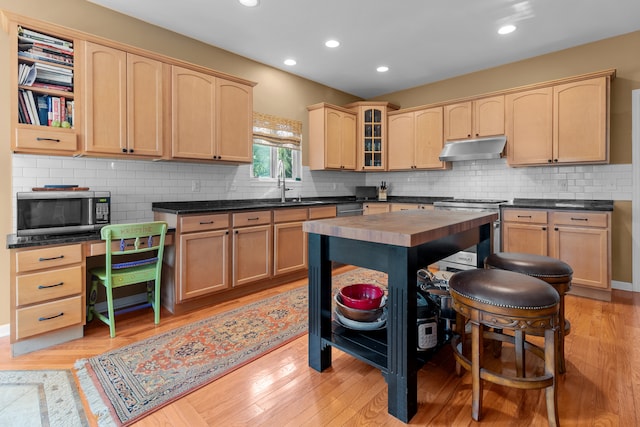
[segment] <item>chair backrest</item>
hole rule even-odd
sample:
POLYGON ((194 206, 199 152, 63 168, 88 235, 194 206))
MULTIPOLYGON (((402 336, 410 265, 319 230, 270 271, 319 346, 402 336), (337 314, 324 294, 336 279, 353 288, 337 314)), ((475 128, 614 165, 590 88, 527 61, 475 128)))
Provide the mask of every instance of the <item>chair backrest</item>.
POLYGON ((101 229, 101 236, 106 245, 106 261, 105 266, 109 276, 112 269, 119 269, 154 263, 161 269, 165 238, 168 226, 166 222, 160 221, 155 222, 116 224, 107 225, 101 229), (120 260, 122 255, 128 255, 141 254, 147 252, 151 256, 143 259, 138 259, 121 262, 113 262, 120 260))

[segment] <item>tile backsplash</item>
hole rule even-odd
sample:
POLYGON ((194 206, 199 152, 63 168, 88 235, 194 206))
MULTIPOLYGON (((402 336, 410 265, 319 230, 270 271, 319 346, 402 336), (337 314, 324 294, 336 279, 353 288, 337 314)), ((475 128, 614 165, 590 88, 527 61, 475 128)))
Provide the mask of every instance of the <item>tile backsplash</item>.
MULTIPOLYGON (((509 168, 504 159, 459 162, 454 163, 450 171, 375 172, 364 173, 332 171, 311 171, 305 166, 301 182, 287 182, 287 197, 321 197, 354 195, 356 186, 379 185, 381 181, 387 181, 389 196, 440 196, 466 198, 551 198, 574 199, 632 200, 632 164, 509 168)), ((50 184, 75 184, 95 190, 107 190, 112 192, 113 223, 145 221, 152 219, 151 203, 157 201, 185 201, 223 199, 267 199, 280 197, 274 180, 259 180, 251 178, 249 165, 212 165, 176 162, 79 158, 14 154, 12 158, 13 193, 50 184)), ((13 222, 15 231, 15 208, 13 222)))

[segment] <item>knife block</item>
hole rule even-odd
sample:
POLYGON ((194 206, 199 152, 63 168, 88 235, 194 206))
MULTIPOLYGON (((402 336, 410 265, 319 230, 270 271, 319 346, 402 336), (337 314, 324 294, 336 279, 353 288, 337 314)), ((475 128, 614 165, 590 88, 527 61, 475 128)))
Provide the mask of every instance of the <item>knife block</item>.
POLYGON ((381 201, 386 201, 387 199, 387 189, 383 189, 382 188, 378 189, 378 200, 381 201))

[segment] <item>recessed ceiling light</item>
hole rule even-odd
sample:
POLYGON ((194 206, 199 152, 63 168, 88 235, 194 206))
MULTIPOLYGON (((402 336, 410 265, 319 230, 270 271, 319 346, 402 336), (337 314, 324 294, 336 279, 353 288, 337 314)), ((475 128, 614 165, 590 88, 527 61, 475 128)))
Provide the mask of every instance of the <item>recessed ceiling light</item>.
POLYGON ((499 27, 498 33, 502 35, 505 35, 510 33, 516 30, 516 27, 513 25, 506 25, 500 28, 499 27))
POLYGON ((331 48, 335 48, 339 46, 340 44, 340 42, 336 40, 329 40, 325 42, 325 46, 331 48))
POLYGON ((286 59, 284 62, 284 64, 289 66, 293 66, 297 64, 296 60, 292 59, 286 59))
POLYGON ((386 72, 389 70, 389 67, 385 66, 378 66, 376 70, 381 73, 386 72))
POLYGON ((238 0, 240 4, 241 4, 247 7, 254 7, 258 6, 259 2, 259 0, 238 0))

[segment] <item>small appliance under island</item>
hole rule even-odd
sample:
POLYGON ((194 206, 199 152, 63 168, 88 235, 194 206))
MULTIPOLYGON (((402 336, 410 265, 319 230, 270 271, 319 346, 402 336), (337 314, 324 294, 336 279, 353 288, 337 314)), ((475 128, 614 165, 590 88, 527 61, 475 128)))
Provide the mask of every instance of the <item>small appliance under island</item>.
POLYGON ((474 245, 478 248, 478 267, 482 267, 482 262, 491 251, 492 222, 497 220, 498 214, 441 211, 411 210, 364 216, 348 217, 309 221, 304 224, 304 231, 308 232, 309 258, 309 366, 320 372, 331 366, 331 347, 335 347, 381 370, 388 385, 388 413, 407 423, 417 411, 417 371, 419 366, 416 337, 417 270, 459 251, 474 245), (388 278, 386 340, 372 339, 371 333, 348 330, 332 322, 332 261, 387 272, 388 278))

